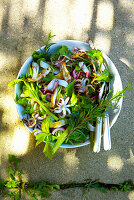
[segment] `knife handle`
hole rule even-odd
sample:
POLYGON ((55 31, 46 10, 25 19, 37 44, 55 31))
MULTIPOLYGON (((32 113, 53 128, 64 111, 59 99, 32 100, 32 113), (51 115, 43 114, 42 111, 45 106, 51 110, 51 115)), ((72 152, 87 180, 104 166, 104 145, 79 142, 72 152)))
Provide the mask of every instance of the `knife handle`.
POLYGON ((109 120, 109 116, 108 116, 104 118, 103 119, 103 142, 104 150, 106 150, 106 151, 111 149, 111 138, 110 133, 109 120))
POLYGON ((95 133, 94 143, 93 150, 95 152, 99 152, 100 151, 101 141, 102 126, 102 117, 98 117, 96 122, 95 133))

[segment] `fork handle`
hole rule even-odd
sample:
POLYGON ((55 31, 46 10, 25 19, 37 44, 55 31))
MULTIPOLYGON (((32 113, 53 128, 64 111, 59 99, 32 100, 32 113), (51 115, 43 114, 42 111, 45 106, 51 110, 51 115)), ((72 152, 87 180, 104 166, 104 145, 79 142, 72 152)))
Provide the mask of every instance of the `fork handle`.
POLYGON ((106 151, 111 149, 111 140, 110 133, 109 120, 109 116, 108 116, 104 118, 103 119, 103 142, 104 150, 106 150, 106 151))
POLYGON ((100 151, 101 141, 102 126, 102 117, 98 117, 96 122, 95 133, 94 143, 93 150, 95 152, 99 152, 100 151))

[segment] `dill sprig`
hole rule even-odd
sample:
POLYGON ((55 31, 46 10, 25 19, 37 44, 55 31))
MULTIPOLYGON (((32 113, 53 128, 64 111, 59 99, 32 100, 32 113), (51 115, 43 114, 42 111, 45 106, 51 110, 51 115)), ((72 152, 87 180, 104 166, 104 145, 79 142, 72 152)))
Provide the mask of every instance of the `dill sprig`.
POLYGON ((87 122, 92 122, 96 121, 96 118, 99 117, 106 117, 109 109, 111 107, 116 107, 117 109, 117 104, 119 101, 124 95, 125 91, 129 89, 133 89, 132 85, 130 84, 128 84, 123 90, 119 91, 117 91, 115 95, 113 95, 110 99, 109 97, 111 93, 111 92, 108 93, 105 99, 101 99, 103 100, 97 105, 92 104, 88 104, 86 109, 84 109, 84 110, 80 108, 79 111, 72 113, 70 118, 69 121, 69 133, 67 137, 68 137, 73 133, 76 131, 78 132, 83 130, 87 124, 87 122), (88 108, 88 112, 87 110, 88 108))
POLYGON ((44 55, 47 55, 50 48, 53 44, 56 44, 54 43, 50 43, 51 39, 56 36, 54 35, 53 34, 52 36, 51 31, 48 36, 48 38, 46 42, 45 42, 44 55))

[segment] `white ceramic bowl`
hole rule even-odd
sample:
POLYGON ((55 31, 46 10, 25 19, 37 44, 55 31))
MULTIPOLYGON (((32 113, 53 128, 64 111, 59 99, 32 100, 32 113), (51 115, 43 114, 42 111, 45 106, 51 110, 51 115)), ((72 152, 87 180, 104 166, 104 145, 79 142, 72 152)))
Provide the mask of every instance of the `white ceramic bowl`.
MULTIPOLYGON (((117 90, 121 91, 122 89, 122 84, 120 76, 115 66, 108 56, 103 53, 104 63, 104 64, 108 69, 113 77, 111 82, 110 84, 110 88, 113 92, 114 95, 117 91, 117 90)), ((72 40, 62 40, 55 43, 55 44, 51 46, 50 51, 52 53, 62 45, 66 45, 71 51, 74 47, 82 48, 81 49, 89 50, 90 48, 88 44, 84 42, 72 40)), ((109 116, 110 128, 113 126, 117 119, 119 115, 122 105, 122 98, 121 98, 117 105, 118 107, 115 109, 111 108, 109 111, 109 116)), ((32 56, 30 56, 25 62, 21 68, 19 72, 18 77, 21 75, 26 73, 29 65, 32 61, 32 56)), ((84 146, 89 144, 90 143, 88 139, 86 142, 75 145, 63 144, 59 147, 66 148, 74 148, 84 146)), ((17 104, 17 110, 21 119, 22 119, 26 116, 21 112, 24 110, 23 106, 17 104)), ((21 95, 20 94, 20 87, 18 83, 15 88, 15 94, 21 95)), ((33 130, 32 128, 26 127, 28 128, 31 133, 33 130)), ((44 46, 40 48, 43 49, 44 47, 44 46)))

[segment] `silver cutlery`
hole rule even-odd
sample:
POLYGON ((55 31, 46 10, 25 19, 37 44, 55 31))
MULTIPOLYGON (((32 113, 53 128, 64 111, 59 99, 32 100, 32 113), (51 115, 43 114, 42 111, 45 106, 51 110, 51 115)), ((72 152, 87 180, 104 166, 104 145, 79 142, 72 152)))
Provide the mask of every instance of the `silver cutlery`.
MULTIPOLYGON (((100 150, 101 142, 102 128, 102 117, 98 117, 96 121, 95 134, 94 141, 93 152, 99 152, 100 150)), ((99 102, 100 102, 103 96, 105 85, 105 81, 102 85, 102 86, 99 93, 99 100, 98 98, 99 102)))
MULTIPOLYGON (((109 120, 109 116, 107 112, 106 118, 105 116, 102 121, 103 121, 102 126, 103 126, 102 130, 103 138, 103 145, 105 151, 106 149, 106 151, 111 149, 111 138, 110 133, 109 120)), ((109 93, 110 89, 110 84, 106 84, 107 88, 107 90, 106 94, 109 93)))
MULTIPOLYGON (((95 152, 99 152, 100 150, 101 142, 101 138, 103 134, 103 146, 105 151, 106 149, 106 151, 111 149, 111 141, 110 132, 109 121, 109 117, 108 112, 105 117, 101 118, 103 117, 98 117, 96 121, 95 133, 94 142, 93 151, 95 152)), ((100 90, 99 97, 99 102, 106 97, 110 90, 110 84, 108 84, 104 82, 100 90)))

